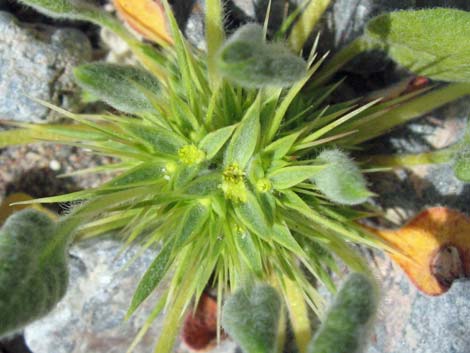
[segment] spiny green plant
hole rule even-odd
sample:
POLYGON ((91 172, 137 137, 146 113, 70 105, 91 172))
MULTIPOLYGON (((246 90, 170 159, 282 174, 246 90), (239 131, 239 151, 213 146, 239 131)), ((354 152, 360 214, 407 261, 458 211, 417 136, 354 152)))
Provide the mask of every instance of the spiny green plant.
MULTIPOLYGON (((314 47, 304 59, 298 55, 315 23, 305 20, 319 17, 327 2, 307 2, 298 21, 290 16, 275 38, 283 38, 290 23, 294 26, 287 41, 268 42, 266 38, 267 24, 262 29, 249 23, 225 41, 221 0, 206 0, 206 24, 207 52, 196 51, 185 39, 178 27, 167 0, 163 2, 175 45, 162 42, 159 48, 139 42, 116 20, 98 8, 82 5, 80 0, 21 0, 26 4, 55 17, 89 20, 114 31, 126 41, 139 59, 141 68, 102 63, 87 64, 74 70, 77 82, 94 97, 107 103, 123 113, 76 114, 65 111, 46 102, 40 102, 71 120, 75 124, 16 124, 18 128, 0 133, 0 146, 46 141, 86 148, 97 154, 117 157, 116 163, 76 172, 83 173, 119 172, 118 176, 99 187, 56 197, 39 199, 34 202, 83 202, 58 223, 50 246, 40 256, 48 256, 74 240, 98 236, 113 231, 121 231, 127 245, 138 243, 144 248, 160 248, 159 252, 141 280, 130 305, 129 317, 162 281, 169 284, 130 350, 143 335, 150 324, 161 312, 166 312, 165 323, 155 350, 159 353, 171 351, 183 315, 209 284, 216 288, 220 305, 224 294, 236 289, 246 281, 262 281, 276 284, 288 308, 300 351, 305 353, 309 337, 307 306, 321 316, 323 303, 309 276, 335 290, 329 271, 337 271, 336 261, 341 260, 355 271, 368 272, 364 262, 348 244, 352 243, 375 247, 386 247, 356 221, 369 215, 366 208, 357 209, 350 206, 365 202, 370 193, 360 171, 347 152, 405 122, 470 92, 468 84, 439 85, 383 102, 375 101, 359 106, 352 101, 327 105, 328 97, 341 83, 329 81, 339 67, 367 46, 356 44, 333 57, 326 65, 322 65, 326 57, 318 58, 314 47)), ((453 16, 464 17, 469 15, 455 10, 453 16)), ((393 21, 386 27, 390 33, 394 31, 393 21)))
MULTIPOLYGON (((346 279, 334 299, 320 326, 308 345, 307 353, 361 353, 366 346, 369 333, 378 305, 378 287, 370 277, 360 273, 352 273, 346 279)), ((225 301, 222 312, 222 325, 224 329, 241 347, 244 353, 261 353, 294 352, 293 347, 285 347, 283 334, 285 330, 284 325, 282 301, 278 293, 273 287, 263 284, 252 287, 242 287, 225 301)))

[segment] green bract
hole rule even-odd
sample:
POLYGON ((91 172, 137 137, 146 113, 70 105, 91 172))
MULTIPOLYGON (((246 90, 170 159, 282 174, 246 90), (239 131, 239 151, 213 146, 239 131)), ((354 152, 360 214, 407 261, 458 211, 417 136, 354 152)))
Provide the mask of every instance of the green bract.
MULTIPOLYGON (((92 237, 119 230, 126 243, 159 249, 159 253, 143 277, 130 304, 128 315, 132 314, 161 282, 169 283, 149 320, 153 320, 164 307, 167 317, 154 352, 167 353, 171 351, 184 314, 210 283, 217 288, 219 305, 224 294, 250 281, 271 282, 281 289, 282 303, 297 297, 298 305, 289 308, 295 335, 304 351, 307 341, 296 324, 308 322, 307 306, 318 314, 322 312, 322 302, 311 280, 312 276, 334 291, 330 276, 338 259, 356 271, 367 271, 363 261, 348 244, 353 243, 376 247, 383 245, 356 220, 369 214, 349 206, 365 202, 370 195, 359 167, 342 152, 362 148, 360 144, 443 104, 469 93, 469 86, 462 84, 439 86, 429 92, 423 90, 383 102, 374 101, 359 107, 350 102, 335 103, 327 99, 340 83, 327 82, 348 56, 341 52, 322 68, 325 57, 317 58, 314 47, 306 61, 281 42, 267 42, 261 28, 251 24, 241 28, 230 38, 224 39, 222 6, 220 0, 207 0, 206 34, 208 46, 207 54, 192 48, 180 32, 167 0, 163 1, 175 44, 161 49, 140 43, 116 21, 97 10, 90 15, 78 1, 61 2, 22 0, 46 13, 61 17, 88 19, 114 31, 126 41, 137 56, 143 68, 104 64, 87 64, 76 69, 77 82, 89 93, 122 113, 74 114, 41 102, 71 120, 74 124, 44 125, 20 124, 19 129, 0 133, 0 146, 44 140, 85 148, 97 154, 115 157, 116 163, 86 170, 81 173, 118 171, 119 175, 99 187, 59 196, 39 199, 34 202, 56 202, 83 201, 58 227, 53 245, 41 251, 40 258, 51 258, 73 239, 92 237)), ((300 49, 306 37, 302 29, 313 28, 314 23, 304 23, 309 18, 318 18, 329 2, 323 1, 315 7, 308 6, 308 16, 302 16, 287 42, 300 49)), ((271 343, 250 342, 265 352, 271 343)), ((30 319, 43 312, 39 305, 30 319)))

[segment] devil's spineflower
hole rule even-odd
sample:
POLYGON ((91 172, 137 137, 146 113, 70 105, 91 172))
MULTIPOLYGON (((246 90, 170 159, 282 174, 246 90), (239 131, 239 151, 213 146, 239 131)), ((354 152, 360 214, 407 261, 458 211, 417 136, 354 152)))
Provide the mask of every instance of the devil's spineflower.
MULTIPOLYGON (((123 113, 74 114, 42 102, 76 123, 68 125, 36 125, 20 124, 23 142, 46 140, 86 148, 97 154, 116 157, 117 162, 80 172, 119 172, 118 176, 100 187, 60 196, 35 200, 39 202, 84 201, 58 225, 57 239, 85 238, 119 230, 127 243, 156 248, 159 252, 141 280, 132 300, 128 314, 132 314, 163 280, 169 284, 149 320, 153 320, 163 310, 167 317, 155 352, 170 352, 185 311, 200 298, 207 285, 215 286, 219 305, 225 293, 251 281, 266 281, 278 287, 293 318, 293 326, 308 324, 306 304, 317 313, 322 312, 322 301, 311 281, 312 276, 333 290, 330 271, 336 271, 336 261, 341 260, 355 271, 366 271, 364 264, 348 244, 354 243, 377 247, 382 244, 355 220, 369 214, 351 207, 366 202, 371 195, 361 171, 345 152, 419 113, 414 105, 407 111, 407 100, 419 95, 415 93, 383 103, 376 101, 358 107, 349 102, 327 105, 327 99, 338 84, 327 85, 316 80, 316 74, 325 58, 317 58, 314 47, 305 60, 282 42, 271 42, 266 39, 266 27, 250 24, 240 29, 225 41, 220 0, 207 0, 207 53, 192 48, 179 30, 167 1, 163 1, 173 40, 160 42, 162 49, 138 41, 117 21, 99 9, 77 1, 23 0, 29 4, 52 15, 89 20, 113 30, 128 43, 141 63, 143 68, 103 63, 86 64, 75 69, 76 80, 89 94, 123 113), (392 117, 383 124, 367 125, 375 118, 392 114, 395 106, 403 109, 399 121, 392 117)), ((330 66, 318 74, 324 82, 333 73, 330 66)), ((296 336, 311 331, 293 328, 296 336)), ((12 142, 12 132, 1 135, 12 142)), ((292 41, 298 48, 300 37, 292 41)), ((316 7, 312 1, 308 11, 316 7)), ((284 36, 284 28, 277 36, 284 36)))

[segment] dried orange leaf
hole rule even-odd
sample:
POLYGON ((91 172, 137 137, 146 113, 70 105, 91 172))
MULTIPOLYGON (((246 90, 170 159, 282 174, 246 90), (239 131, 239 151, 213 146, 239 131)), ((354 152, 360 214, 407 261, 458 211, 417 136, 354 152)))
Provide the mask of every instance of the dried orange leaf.
POLYGON ((390 254, 391 258, 406 272, 410 279, 420 290, 429 295, 440 295, 448 290, 453 280, 457 278, 470 276, 470 218, 460 212, 444 207, 435 207, 423 211, 406 225, 399 230, 384 230, 374 229, 374 233, 391 244, 398 252, 390 254))
POLYGON ((214 347, 216 343, 217 333, 217 300, 206 293, 203 293, 194 312, 191 312, 186 316, 182 331, 182 338, 184 343, 193 351, 207 351, 214 347))
POLYGON ((167 24, 167 21, 161 1, 157 0, 114 0, 114 4, 117 11, 128 24, 139 33, 147 39, 155 42, 161 45, 167 45, 173 43, 167 24))

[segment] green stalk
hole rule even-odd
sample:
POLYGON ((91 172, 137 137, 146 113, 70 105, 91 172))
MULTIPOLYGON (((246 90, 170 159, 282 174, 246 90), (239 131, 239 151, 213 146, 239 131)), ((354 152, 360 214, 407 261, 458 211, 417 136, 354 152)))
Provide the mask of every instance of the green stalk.
POLYGON ((207 53, 207 62, 210 81, 215 87, 219 79, 217 72, 216 56, 219 49, 223 43, 224 39, 223 10, 221 0, 206 0, 206 31, 207 53))
POLYGON ((381 155, 366 157, 364 161, 367 168, 399 168, 430 164, 438 164, 450 162, 455 154, 459 149, 459 145, 456 145, 440 150, 416 154, 381 155))
POLYGON ((317 87, 322 85, 326 83, 338 70, 348 62, 358 55, 365 51, 369 50, 373 48, 367 40, 363 37, 359 37, 353 41, 348 45, 335 54, 331 60, 319 71, 312 83, 312 87, 317 87))
POLYGON ((293 281, 286 276, 284 276, 285 288, 285 295, 291 324, 297 346, 299 353, 306 353, 308 345, 311 339, 311 328, 307 305, 303 296, 303 292, 299 287, 298 283, 293 281))
POLYGON ((301 15, 299 19, 295 24, 288 38, 290 45, 294 52, 298 52, 302 49, 304 45, 318 21, 321 17, 328 6, 332 0, 310 0, 308 6, 303 10, 301 15))
POLYGON ((470 94, 470 83, 452 83, 440 88, 432 91, 410 101, 404 103, 388 111, 376 113, 364 118, 355 120, 350 123, 346 123, 343 128, 339 132, 355 130, 360 130, 356 134, 346 137, 343 141, 345 145, 356 145, 372 139, 382 135, 388 131, 413 119, 421 116, 431 111, 448 103, 470 94))

